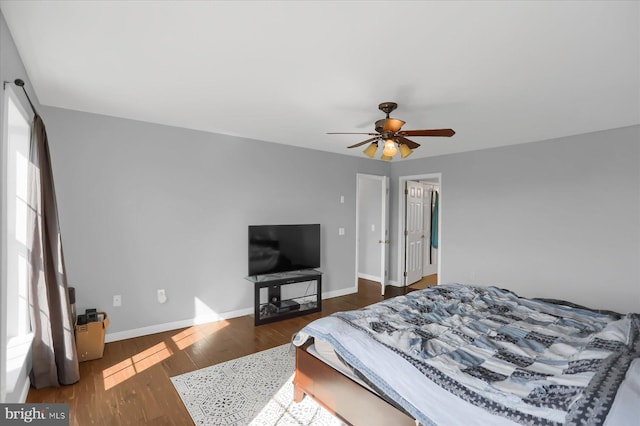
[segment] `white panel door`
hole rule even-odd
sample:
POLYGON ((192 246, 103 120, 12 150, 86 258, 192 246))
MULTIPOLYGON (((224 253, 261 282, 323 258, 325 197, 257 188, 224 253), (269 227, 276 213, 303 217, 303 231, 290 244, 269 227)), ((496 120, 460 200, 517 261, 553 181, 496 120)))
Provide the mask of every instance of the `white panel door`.
POLYGON ((406 231, 405 229, 406 243, 405 249, 406 257, 406 278, 405 285, 409 285, 422 279, 422 266, 424 239, 424 232, 423 225, 424 221, 423 196, 423 186, 420 182, 407 181, 405 193, 406 195, 406 231))

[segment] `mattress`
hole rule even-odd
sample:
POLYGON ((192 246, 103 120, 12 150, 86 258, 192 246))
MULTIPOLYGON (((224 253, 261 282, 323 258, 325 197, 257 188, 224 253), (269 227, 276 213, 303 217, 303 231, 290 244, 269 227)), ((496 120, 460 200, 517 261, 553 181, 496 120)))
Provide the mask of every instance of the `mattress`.
MULTIPOLYGON (((361 329, 348 324, 344 317, 330 316, 312 323, 298 334, 295 344, 300 344, 310 336, 315 338, 311 354, 370 390, 376 389, 384 398, 389 398, 423 424, 457 424, 463 419, 466 424, 494 424, 499 425, 528 424, 564 424, 564 414, 562 410, 533 407, 525 407, 529 413, 539 417, 520 417, 492 411, 473 401, 444 388, 437 380, 415 380, 423 375, 422 364, 408 361, 408 356, 397 350, 380 350, 380 342, 370 338, 372 334, 381 333, 383 342, 391 335, 401 340, 406 338, 406 333, 396 334, 392 331, 399 324, 387 321, 373 325, 374 331, 361 329)), ((637 420, 636 401, 640 400, 640 360, 636 357, 628 366, 612 400, 606 403, 608 409, 605 417, 590 416, 588 410, 599 411, 604 400, 594 399, 592 405, 587 405, 585 415, 588 423, 592 418, 594 424, 617 425, 634 424, 637 420)), ((601 339, 625 331, 616 329, 620 326, 616 321, 597 323, 603 318, 595 317, 592 324, 575 322, 582 316, 591 314, 580 311, 576 314, 573 310, 556 312, 554 307, 550 307, 545 315, 529 312, 527 316, 528 325, 542 323, 544 316, 552 312, 551 318, 562 318, 562 324, 570 324, 574 327, 594 327, 600 331, 596 343, 612 343, 601 339)), ((552 383, 560 383, 564 380, 579 382, 593 374, 584 366, 589 364, 592 358, 604 357, 609 352, 592 349, 579 353, 580 360, 573 361, 571 374, 561 374, 550 379, 552 383)), ((570 352, 571 348, 560 341, 550 344, 538 345, 540 337, 534 334, 534 349, 556 356, 556 352, 570 352)), ((498 372, 505 368, 489 355, 483 364, 498 372)), ((493 388, 493 400, 506 405, 514 403, 499 398, 509 398, 508 393, 497 394, 493 388)), ((451 354, 447 354, 450 365, 440 362, 440 369, 456 367, 451 360, 451 354)), ((498 381, 500 387, 517 386, 518 382, 498 381)), ((366 312, 367 322, 376 323, 366 312)), ((461 318, 445 319, 445 324, 461 318)), ((391 311, 398 312, 398 306, 392 306, 391 311)), ((559 386, 571 390, 574 386, 559 386)), ((452 310, 460 310, 457 304, 452 310)), ((542 325, 538 330, 546 331, 542 325)), ((564 363, 559 357, 557 363, 564 363)), ((427 333, 424 327, 421 333, 427 333)))
MULTIPOLYGON (((625 378, 619 388, 616 397, 604 423, 605 426, 615 426, 632 425, 638 423, 638 401, 640 401, 640 359, 636 359, 632 363, 625 378)), ((311 345, 307 348, 307 352, 355 382, 374 393, 379 393, 367 384, 347 365, 339 358, 331 344, 322 339, 316 338, 311 345)), ((470 412, 469 407, 463 402, 452 398, 448 401, 444 401, 444 408, 455 407, 456 413, 456 418, 463 418, 476 413, 470 412)), ((478 424, 502 424, 503 419, 492 416, 485 417, 483 412, 483 418, 478 424)), ((450 424, 451 419, 448 415, 434 418, 437 424, 450 424)))

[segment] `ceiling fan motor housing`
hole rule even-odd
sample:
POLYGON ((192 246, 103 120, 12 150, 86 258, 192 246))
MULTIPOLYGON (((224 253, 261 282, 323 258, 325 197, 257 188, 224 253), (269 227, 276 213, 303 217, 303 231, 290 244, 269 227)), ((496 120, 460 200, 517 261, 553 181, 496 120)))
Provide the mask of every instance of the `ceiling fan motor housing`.
POLYGON ((379 109, 385 113, 386 113, 387 117, 388 118, 389 118, 389 114, 397 108, 397 103, 393 102, 384 102, 379 104, 379 109))

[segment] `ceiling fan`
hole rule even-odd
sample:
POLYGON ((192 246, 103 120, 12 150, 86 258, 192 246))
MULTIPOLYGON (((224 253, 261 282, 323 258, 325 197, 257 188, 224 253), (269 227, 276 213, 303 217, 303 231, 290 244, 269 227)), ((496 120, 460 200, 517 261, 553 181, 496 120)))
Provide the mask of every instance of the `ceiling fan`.
POLYGON ((389 114, 398 107, 397 103, 393 102, 384 102, 379 104, 378 108, 386 114, 386 118, 375 121, 375 129, 376 133, 331 132, 326 134, 362 134, 374 137, 347 147, 354 148, 369 143, 371 144, 363 151, 368 157, 373 158, 378 147, 379 141, 384 141, 384 150, 383 148, 381 159, 385 161, 390 161, 399 150, 403 159, 412 153, 414 149, 421 145, 405 137, 410 136, 452 137, 456 132, 451 129, 400 130, 406 122, 394 118, 390 118, 389 114))

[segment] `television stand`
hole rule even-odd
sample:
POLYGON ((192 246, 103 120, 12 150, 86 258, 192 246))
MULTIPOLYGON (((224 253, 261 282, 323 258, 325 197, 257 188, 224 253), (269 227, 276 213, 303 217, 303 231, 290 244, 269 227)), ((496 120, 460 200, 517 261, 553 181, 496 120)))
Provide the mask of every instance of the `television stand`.
POLYGON ((254 283, 255 294, 254 301, 254 326, 321 311, 321 290, 322 272, 315 270, 296 271, 246 277, 247 280, 254 283))

